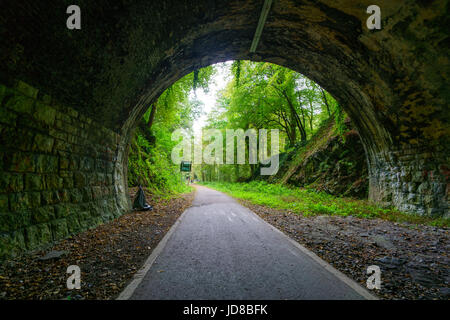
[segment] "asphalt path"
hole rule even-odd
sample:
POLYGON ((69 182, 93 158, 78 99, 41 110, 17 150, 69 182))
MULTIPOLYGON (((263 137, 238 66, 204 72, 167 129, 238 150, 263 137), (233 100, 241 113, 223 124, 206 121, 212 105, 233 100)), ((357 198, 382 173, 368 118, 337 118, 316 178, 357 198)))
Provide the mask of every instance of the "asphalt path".
POLYGON ((367 291, 304 248, 225 194, 202 186, 196 186, 197 190, 192 206, 185 211, 177 223, 166 236, 166 240, 147 262, 140 274, 128 287, 121 297, 128 299, 157 299, 216 300, 264 299, 368 299, 373 298, 367 291))

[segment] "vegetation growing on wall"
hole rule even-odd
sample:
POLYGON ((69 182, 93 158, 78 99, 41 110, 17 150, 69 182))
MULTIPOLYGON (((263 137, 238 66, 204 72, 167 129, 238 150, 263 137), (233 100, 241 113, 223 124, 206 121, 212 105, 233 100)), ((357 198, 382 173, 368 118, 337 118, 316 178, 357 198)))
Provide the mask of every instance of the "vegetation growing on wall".
POLYGON ((195 91, 199 89, 207 91, 209 82, 214 72, 214 68, 210 66, 187 75, 168 88, 148 110, 140 121, 130 147, 128 167, 128 180, 129 186, 136 186, 141 185, 148 188, 154 194, 166 194, 183 192, 189 189, 181 178, 178 166, 171 161, 171 152, 177 142, 171 140, 171 134, 175 129, 182 128, 188 131, 192 131, 192 123, 199 115, 201 111, 201 102, 196 99, 195 91))

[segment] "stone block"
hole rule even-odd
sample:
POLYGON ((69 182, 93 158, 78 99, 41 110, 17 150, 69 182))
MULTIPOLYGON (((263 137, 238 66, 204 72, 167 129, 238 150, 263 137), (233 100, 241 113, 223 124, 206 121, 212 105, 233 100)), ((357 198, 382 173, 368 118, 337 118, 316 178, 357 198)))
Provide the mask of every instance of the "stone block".
POLYGON ((70 200, 71 200, 69 191, 67 189, 57 190, 59 198, 61 202, 70 202, 70 200))
POLYGON ((0 107, 0 123, 6 124, 8 125, 15 126, 16 122, 17 115, 13 113, 7 109, 2 107, 1 109, 0 107))
POLYGON ((78 214, 71 214, 67 216, 66 220, 69 233, 75 233, 81 231, 82 228, 78 219, 78 214))
POLYGON ((102 190, 100 186, 94 186, 93 185, 92 190, 93 199, 101 199, 103 195, 102 194, 102 190))
POLYGON ((4 86, 5 85, 0 84, 0 105, 1 105, 3 100, 7 93, 7 92, 9 89, 4 86))
POLYGON ((98 159, 95 162, 95 170, 98 172, 105 172, 106 170, 106 164, 104 160, 98 159))
POLYGON ((71 144, 75 144, 75 145, 79 143, 79 142, 76 136, 72 135, 69 134, 67 140, 67 142, 71 144))
POLYGON ((82 230, 86 230, 90 228, 91 226, 90 222, 91 216, 88 211, 84 211, 79 213, 79 222, 82 229, 82 230))
POLYGON ((440 217, 444 215, 444 209, 442 208, 428 208, 427 210, 427 214, 432 217, 440 217))
POLYGON ((53 202, 54 204, 59 203, 62 201, 60 197, 60 195, 59 190, 52 190, 54 191, 50 191, 52 192, 52 196, 53 202))
POLYGON ((109 188, 106 186, 101 186, 101 191, 102 197, 107 197, 109 194, 109 188))
POLYGON ((46 206, 38 208, 32 210, 32 214, 31 215, 33 224, 37 224, 44 223, 51 221, 55 219, 55 209, 51 206, 46 206))
POLYGON ((65 127, 66 129, 66 123, 60 119, 61 115, 60 117, 61 114, 58 113, 57 119, 55 120, 55 124, 54 122, 56 128, 62 131, 66 132, 65 127))
POLYGON ((105 175, 105 183, 108 185, 112 185, 113 183, 113 178, 112 174, 109 174, 105 175))
POLYGON ((34 161, 37 173, 57 173, 58 171, 58 157, 54 156, 46 155, 35 155, 34 157, 34 161))
POLYGON ((426 194, 430 192, 431 192, 429 184, 426 180, 425 182, 421 183, 418 188, 417 191, 418 193, 422 194, 426 194))
POLYGON ((0 192, 5 193, 15 192, 19 192, 23 191, 24 187, 23 182, 23 174, 3 173, 0 176, 0 192))
POLYGON ((46 224, 41 224, 37 225, 34 225, 26 228, 25 231, 25 235, 26 245, 29 250, 34 249, 43 244, 44 244, 48 243, 52 241, 52 234, 50 229, 48 225, 46 224))
MULTIPOLYGON (((67 114, 67 109, 66 111, 65 109, 63 114, 61 111, 57 113, 56 119, 60 120, 64 123, 62 124, 58 124, 63 128, 67 126, 65 125, 69 125, 73 123, 73 119, 67 114)), ((66 109, 68 108, 63 108, 66 109)))
POLYGON ((32 224, 31 216, 30 212, 25 210, 26 211, 14 212, 4 212, 0 213, 0 233, 5 232, 11 232, 28 226, 32 224))
POLYGON ((23 114, 27 114, 32 115, 34 111, 34 100, 28 97, 20 95, 15 95, 11 97, 10 97, 5 104, 5 107, 15 112, 23 114))
POLYGON ((70 192, 70 196, 71 202, 75 203, 79 203, 83 201, 83 197, 82 192, 78 189, 71 189, 70 192))
POLYGON ((51 222, 51 227, 53 236, 53 240, 58 240, 63 239, 69 235, 69 232, 66 219, 59 219, 51 222))
POLYGON ((74 175, 74 183, 75 187, 79 188, 83 187, 87 185, 86 175, 82 172, 75 172, 74 175))
POLYGON ((28 193, 12 193, 7 196, 9 196, 10 210, 13 211, 25 210, 31 207, 30 201, 28 195, 28 193))
POLYGON ((80 170, 85 171, 92 171, 94 168, 94 159, 87 157, 80 159, 80 170))
POLYGON ((55 128, 50 128, 49 130, 49 134, 51 137, 65 141, 67 140, 67 133, 65 133, 59 130, 53 129, 55 128))
POLYGON ((414 193, 408 193, 407 196, 406 201, 410 203, 416 203, 417 195, 414 193))
POLYGON ((35 119, 49 127, 53 125, 55 121, 56 110, 53 108, 39 101, 37 101, 35 107, 34 117, 35 119))
POLYGON ((15 230, 16 229, 12 229, 12 221, 11 221, 14 214, 9 212, 0 212, 0 234, 15 230))
POLYGON ((107 172, 108 174, 112 174, 114 171, 114 166, 113 162, 109 162, 111 161, 107 162, 107 172))
POLYGON ((4 158, 6 166, 8 171, 15 172, 34 172, 35 170, 35 163, 33 160, 33 155, 26 153, 18 152, 14 152, 16 153, 7 153, 4 158))
POLYGON ((6 126, 0 123, 0 145, 3 147, 7 147, 14 148, 15 146, 15 142, 17 134, 16 133, 16 129, 9 126, 6 126))
POLYGON ((444 196, 446 192, 447 186, 447 184, 445 183, 444 183, 435 182, 431 183, 431 193, 436 195, 440 195, 444 196))
POLYGON ((50 205, 55 203, 56 201, 54 199, 53 192, 51 191, 45 191, 41 192, 41 201, 42 205, 50 205))
POLYGON ((413 182, 409 182, 411 183, 408 183, 408 193, 414 193, 417 189, 418 184, 413 182))
POLYGON ((25 190, 30 191, 40 191, 44 189, 44 180, 43 176, 35 174, 26 174, 25 177, 25 190))
POLYGON ((67 108, 67 113, 70 117, 77 118, 78 118, 79 113, 75 110, 71 108, 67 108))
POLYGON ((83 200, 83 202, 88 202, 93 200, 92 195, 92 191, 90 187, 85 187, 81 189, 83 200))
POLYGON ((27 195, 28 193, 29 208, 36 208, 40 206, 41 204, 41 196, 40 192, 28 192, 27 195))
POLYGON ((403 193, 407 193, 408 191, 408 183, 405 182, 401 184, 401 190, 403 193))
POLYGON ((69 133, 69 137, 70 135, 74 136, 77 136, 78 134, 79 129, 76 127, 72 125, 65 123, 62 126, 62 130, 68 133, 69 133))
POLYGON ((69 169, 70 161, 68 158, 64 157, 60 157, 59 160, 59 169, 62 170, 67 170, 69 169))
POLYGON ((32 98, 35 99, 37 98, 39 90, 26 83, 22 81, 17 81, 15 84, 14 89, 22 94, 32 98))
POLYGON ((34 141, 32 150, 35 151, 39 151, 47 153, 51 153, 53 148, 54 140, 54 139, 48 136, 40 134, 36 134, 34 141))
POLYGON ((423 181, 424 180, 423 175, 421 171, 414 171, 412 177, 412 182, 418 183, 423 181))
POLYGON ((385 192, 382 197, 381 201, 388 203, 391 203, 393 196, 391 192, 385 192))
POLYGON ((20 150, 25 151, 31 151, 34 141, 34 133, 25 128, 21 128, 20 125, 15 135, 14 142, 14 147, 20 150))
POLYGON ((78 158, 73 156, 69 159, 70 161, 69 166, 69 170, 74 171, 79 169, 79 160, 78 158))
POLYGON ((21 253, 26 249, 24 236, 23 231, 20 230, 9 233, 0 233, 0 260, 4 259, 8 257, 14 256, 21 253))
POLYGON ((40 98, 43 103, 49 105, 52 103, 52 99, 50 95, 45 94, 40 97, 40 98))
POLYGON ((45 186, 47 190, 52 190, 59 189, 63 188, 63 178, 62 178, 55 174, 45 175, 45 186))
POLYGON ((68 204, 59 204, 54 206, 55 211, 55 215, 56 219, 64 218, 68 216, 70 214, 74 212, 76 212, 76 210, 73 210, 72 206, 68 204))
POLYGON ((56 139, 54 143, 54 149, 60 151, 64 151, 66 152, 71 150, 71 147, 69 143, 68 143, 64 140, 56 139))
POLYGON ((72 175, 67 175, 69 176, 63 176, 63 187, 67 189, 72 189, 74 186, 74 180, 72 175))
POLYGON ((423 198, 423 202, 427 207, 431 206, 434 202, 434 196, 430 194, 425 194, 423 198))

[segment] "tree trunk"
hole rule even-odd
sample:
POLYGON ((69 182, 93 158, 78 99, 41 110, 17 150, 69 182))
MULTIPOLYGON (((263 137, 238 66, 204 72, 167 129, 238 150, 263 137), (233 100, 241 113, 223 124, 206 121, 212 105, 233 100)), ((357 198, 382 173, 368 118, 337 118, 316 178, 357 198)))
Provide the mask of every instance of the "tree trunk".
POLYGON ((311 112, 309 121, 310 123, 310 127, 312 133, 313 130, 313 120, 314 110, 313 106, 311 102, 311 100, 309 101, 310 107, 310 112, 311 112))
POLYGON ((297 136, 296 135, 296 127, 297 129, 296 121, 295 116, 296 118, 295 110, 292 110, 291 108, 291 113, 290 130, 290 136, 289 134, 290 140, 290 145, 292 146, 295 144, 297 136))
POLYGON ((320 89, 322 93, 323 100, 326 106, 328 115, 330 118, 331 114, 331 113, 329 105, 327 100, 326 95, 323 89, 321 87, 320 89))
MULTIPOLYGON (((300 133, 301 139, 301 141, 305 141, 306 139, 306 132, 304 126, 303 126, 299 117, 291 100, 287 94, 283 91, 282 93, 284 96, 287 102, 291 112, 292 122, 291 120, 291 125, 296 123, 300 133)), ((296 140, 296 135, 295 138, 296 140)))

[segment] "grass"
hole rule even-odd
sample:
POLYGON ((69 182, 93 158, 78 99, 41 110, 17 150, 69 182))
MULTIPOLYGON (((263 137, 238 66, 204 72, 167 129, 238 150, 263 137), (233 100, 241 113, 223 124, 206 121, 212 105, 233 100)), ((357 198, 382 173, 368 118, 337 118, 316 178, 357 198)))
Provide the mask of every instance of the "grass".
POLYGON ((382 208, 366 200, 360 200, 351 198, 337 197, 323 192, 319 192, 311 189, 295 188, 279 184, 272 184, 262 181, 254 181, 247 183, 205 182, 201 184, 226 193, 236 198, 250 201, 251 203, 277 209, 287 210, 305 216, 327 215, 350 216, 372 219, 373 218, 380 218, 389 221, 419 225, 425 224, 440 227, 448 227, 450 219, 425 217, 403 213, 393 208, 382 208))

